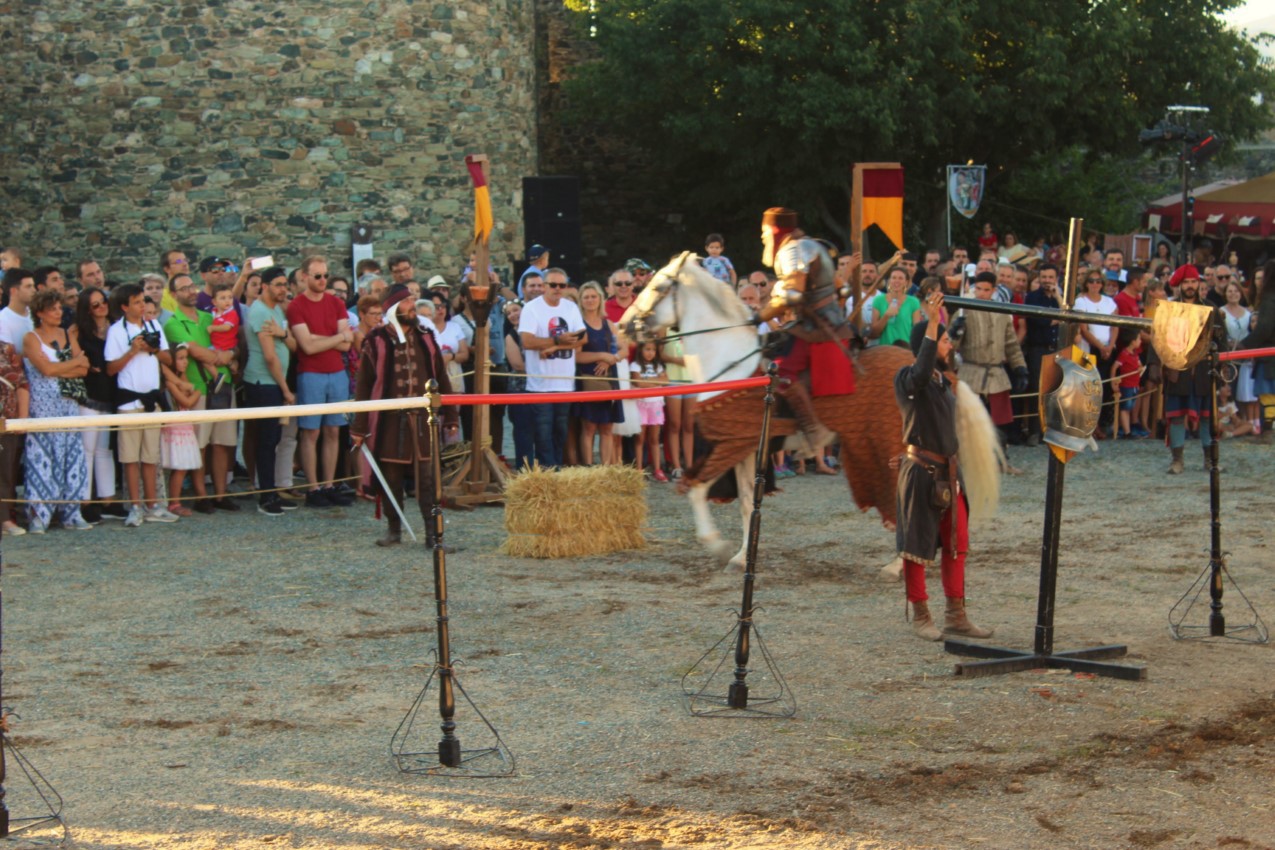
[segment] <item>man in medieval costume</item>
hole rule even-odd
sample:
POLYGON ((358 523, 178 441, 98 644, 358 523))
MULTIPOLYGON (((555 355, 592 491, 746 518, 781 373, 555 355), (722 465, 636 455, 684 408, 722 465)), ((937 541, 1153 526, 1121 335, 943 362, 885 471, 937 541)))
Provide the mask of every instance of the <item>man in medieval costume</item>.
MULTIPOLYGON (((441 351, 430 328, 419 327, 410 290, 404 286, 395 286, 384 302, 386 323, 368 333, 362 348, 356 382, 356 400, 423 397, 430 379, 436 380, 440 394, 452 392, 441 351)), ((376 541, 380 547, 401 543, 402 520, 398 512, 404 505, 404 481, 410 472, 415 477, 417 498, 427 535, 426 546, 434 547, 435 531, 431 516, 435 491, 432 467, 432 444, 427 409, 415 409, 357 413, 349 432, 356 448, 366 443, 380 469, 383 485, 378 477, 378 492, 383 500, 392 499, 394 504, 385 506, 388 525, 387 535, 376 541)), ((454 405, 441 408, 444 442, 456 439, 460 420, 454 405)))
MULTIPOLYGON (((1165 419, 1168 424, 1167 441, 1171 451, 1171 463, 1167 474, 1181 474, 1185 469, 1184 451, 1188 424, 1198 430, 1200 443, 1204 453, 1204 469, 1208 471, 1208 457, 1212 439, 1211 419, 1213 404, 1211 397, 1210 365, 1207 356, 1188 370, 1176 370, 1164 366, 1157 350, 1153 347, 1148 356, 1149 378, 1163 385, 1165 419)), ((1208 305, 1201 292, 1200 272, 1195 265, 1187 264, 1178 268, 1169 280, 1177 293, 1172 302, 1196 305, 1208 305)), ((1214 334, 1222 318, 1215 309, 1213 316, 1214 334)))
POLYGON ((955 389, 947 374, 953 345, 939 321, 943 303, 942 293, 930 293, 922 305, 926 320, 914 325, 910 345, 917 360, 895 376, 895 395, 902 414, 905 449, 898 466, 896 549, 903 560, 906 595, 913 608, 913 630, 922 640, 938 641, 944 633, 976 638, 990 637, 993 631, 975 626, 966 616, 964 570, 968 541, 968 504, 957 459, 958 446, 955 389), (924 568, 931 565, 941 548, 940 567, 946 601, 945 624, 941 632, 929 611, 924 568))
MULTIPOLYGON (((796 212, 786 208, 774 207, 764 211, 761 232, 764 250, 762 263, 773 268, 778 278, 769 299, 759 310, 759 320, 766 321, 791 311, 796 319, 782 328, 789 336, 785 353, 774 358, 779 365, 779 392, 788 403, 815 456, 836 436, 817 419, 811 394, 800 376, 812 365, 812 346, 827 342, 842 348, 844 361, 848 364, 848 348, 844 341, 853 333, 838 302, 834 263, 824 245, 799 231, 796 212)), ((854 392, 853 368, 840 369, 844 376, 837 394, 854 392)))

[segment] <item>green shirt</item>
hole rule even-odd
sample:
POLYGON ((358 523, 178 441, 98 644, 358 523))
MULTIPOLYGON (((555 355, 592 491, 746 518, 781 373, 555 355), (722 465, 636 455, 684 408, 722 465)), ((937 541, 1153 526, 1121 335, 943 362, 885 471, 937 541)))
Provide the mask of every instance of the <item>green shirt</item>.
MULTIPOLYGON (((267 307, 263 299, 258 299, 248 308, 247 325, 247 344, 248 354, 243 376, 244 382, 256 385, 277 385, 267 366, 258 335, 266 321, 273 319, 279 328, 287 328, 286 314, 283 305, 277 305, 272 309, 267 307)), ((286 376, 289 367, 290 353, 283 338, 275 337, 273 341, 275 353, 279 361, 282 373, 286 376)))
MULTIPOLYGON (((906 295, 896 315, 887 324, 878 340, 878 344, 889 345, 901 341, 905 347, 910 347, 914 314, 922 308, 918 298, 911 295, 906 295)), ((872 303, 874 321, 888 312, 889 300, 885 293, 876 296, 872 303)))
MULTIPOLYGON (((192 343, 212 350, 209 328, 213 322, 212 314, 202 311, 196 311, 196 319, 190 319, 179 308, 164 326, 164 333, 171 349, 182 343, 192 343)), ((208 388, 201 372, 200 365, 193 356, 188 356, 187 378, 202 394, 207 395, 208 388)), ((229 378, 230 374, 227 367, 222 366, 217 368, 229 378)), ((205 366, 202 371, 212 375, 205 366)))

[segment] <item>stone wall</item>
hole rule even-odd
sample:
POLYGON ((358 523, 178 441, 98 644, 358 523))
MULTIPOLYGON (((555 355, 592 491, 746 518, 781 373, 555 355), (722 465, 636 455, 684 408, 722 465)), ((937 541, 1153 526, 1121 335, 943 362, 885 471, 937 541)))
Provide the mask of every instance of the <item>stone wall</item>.
POLYGON ((536 173, 534 4, 511 0, 257 2, 253 0, 0 0, 0 44, 5 54, 0 172, 6 207, 0 243, 21 246, 29 264, 51 260, 67 266, 87 254, 98 258, 113 278, 157 268, 160 251, 177 247, 197 256, 271 254, 292 265, 304 253, 323 251, 342 269, 348 264, 351 224, 371 224, 378 258, 400 248, 414 255, 421 272, 455 274, 464 263, 474 210, 464 154, 489 154, 496 230, 491 245, 498 265, 521 251, 521 177, 536 173))

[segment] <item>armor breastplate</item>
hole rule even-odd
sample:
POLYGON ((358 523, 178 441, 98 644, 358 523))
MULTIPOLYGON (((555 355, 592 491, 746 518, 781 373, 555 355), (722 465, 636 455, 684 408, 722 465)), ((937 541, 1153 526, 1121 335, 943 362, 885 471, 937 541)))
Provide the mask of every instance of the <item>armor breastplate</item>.
MULTIPOLYGON (((825 302, 818 311, 830 328, 837 329, 845 324, 845 317, 835 296, 834 264, 826 249, 817 241, 807 238, 789 239, 780 247, 775 256, 774 269, 778 278, 774 292, 791 306, 801 303, 808 305, 825 302), (785 277, 795 272, 807 274, 804 294, 799 297, 787 291, 785 277)), ((824 330, 808 315, 803 318, 802 324, 807 331, 820 331, 824 330)))
POLYGON ((1098 450, 1092 435, 1098 424, 1102 399, 1102 382, 1097 368, 1079 365, 1064 354, 1052 354, 1052 364, 1046 370, 1048 376, 1042 373, 1040 404, 1046 442, 1074 452, 1080 452, 1087 448, 1098 450), (1051 392, 1045 389, 1053 385, 1051 392))

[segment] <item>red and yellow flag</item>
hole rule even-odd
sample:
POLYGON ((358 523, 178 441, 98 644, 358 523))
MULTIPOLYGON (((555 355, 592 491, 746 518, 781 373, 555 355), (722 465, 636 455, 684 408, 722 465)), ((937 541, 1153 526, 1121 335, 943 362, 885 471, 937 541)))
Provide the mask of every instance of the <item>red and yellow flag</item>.
POLYGON ((474 236, 475 240, 481 243, 486 243, 489 239, 493 226, 493 217, 489 190, 483 168, 484 157, 478 160, 472 155, 467 155, 465 160, 474 186, 475 196, 475 209, 474 236))
POLYGON ((899 168, 864 168, 862 175, 862 219, 859 227, 865 231, 875 223, 897 248, 903 248, 903 220, 904 170, 899 168))

